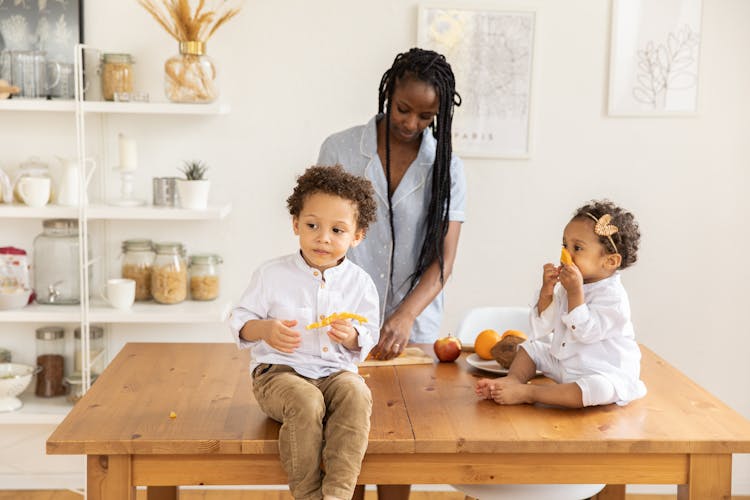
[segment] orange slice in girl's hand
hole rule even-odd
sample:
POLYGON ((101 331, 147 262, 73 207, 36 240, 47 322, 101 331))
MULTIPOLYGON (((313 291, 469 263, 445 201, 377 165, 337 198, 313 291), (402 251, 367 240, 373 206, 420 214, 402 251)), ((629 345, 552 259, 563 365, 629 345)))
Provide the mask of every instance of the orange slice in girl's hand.
POLYGON ((569 252, 566 248, 563 247, 561 251, 560 262, 564 265, 569 265, 573 264, 573 261, 571 256, 569 252))

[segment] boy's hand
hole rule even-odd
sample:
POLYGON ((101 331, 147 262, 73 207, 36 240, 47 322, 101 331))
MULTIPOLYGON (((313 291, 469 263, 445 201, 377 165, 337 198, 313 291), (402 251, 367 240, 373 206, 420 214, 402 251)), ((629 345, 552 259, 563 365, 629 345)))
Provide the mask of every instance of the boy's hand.
POLYGON ((268 327, 263 339, 268 345, 279 351, 286 353, 291 353, 299 347, 301 342, 301 333, 291 328, 297 325, 297 320, 269 320, 268 327))
POLYGON ((358 332, 352 325, 351 320, 347 319, 338 319, 331 322, 330 329, 327 333, 329 337, 333 342, 341 344, 349 350, 356 350, 358 346, 357 340, 358 332))

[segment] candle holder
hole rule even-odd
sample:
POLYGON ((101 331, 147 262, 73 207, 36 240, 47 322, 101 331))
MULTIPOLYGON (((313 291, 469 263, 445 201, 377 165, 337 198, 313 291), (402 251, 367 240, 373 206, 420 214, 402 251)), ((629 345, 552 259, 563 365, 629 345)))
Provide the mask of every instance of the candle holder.
POLYGON ((145 201, 138 199, 133 196, 134 188, 134 171, 129 169, 123 169, 117 166, 114 170, 120 172, 121 182, 120 198, 113 201, 110 204, 117 206, 130 207, 145 205, 145 201))

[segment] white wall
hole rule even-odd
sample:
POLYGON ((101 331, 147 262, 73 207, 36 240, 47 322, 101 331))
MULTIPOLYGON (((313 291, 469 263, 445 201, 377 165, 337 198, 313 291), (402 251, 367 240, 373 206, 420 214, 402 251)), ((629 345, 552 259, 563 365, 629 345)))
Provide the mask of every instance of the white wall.
MULTIPOLYGON (((750 86, 748 58, 750 3, 744 0, 704 0, 698 115, 690 118, 610 118, 606 116, 610 17, 610 2, 598 0, 536 1, 538 20, 533 99, 533 153, 530 161, 465 160, 470 196, 454 276, 449 284, 444 333, 454 329, 465 309, 483 304, 527 304, 538 283, 542 263, 557 259, 562 228, 575 207, 592 198, 608 197, 631 209, 640 220, 643 237, 639 263, 622 274, 631 297, 638 338, 736 410, 750 418, 749 365, 750 337, 744 318, 747 299, 748 196, 750 101, 745 94, 750 86)), ((208 45, 208 53, 216 60, 222 80, 222 98, 233 106, 230 116, 194 120, 120 117, 110 123, 111 143, 118 129, 133 132, 150 164, 138 186, 145 198, 152 175, 173 175, 181 159, 200 158, 210 162, 214 198, 233 202, 232 216, 219 224, 174 229, 177 236, 225 257, 225 291, 237 297, 254 267, 265 259, 295 249, 284 201, 297 174, 316 160, 319 145, 327 134, 367 120, 376 110, 378 80, 397 52, 415 45, 418 2, 398 0, 355 2, 344 0, 248 0, 239 16, 220 29, 208 45), (205 248, 206 234, 216 247, 205 248)), ((85 1, 86 43, 136 55, 138 86, 160 100, 162 62, 177 51, 176 45, 135 2, 93 1, 85 1)), ((0 165, 11 165, 31 154, 74 154, 73 143, 49 138, 61 129, 57 117, 29 138, 28 129, 3 127, 0 165)), ((222 329, 140 330, 121 328, 122 336, 227 339, 222 329)), ((750 494, 750 462, 745 455, 735 460, 735 493, 750 494)), ((161 230, 153 227, 118 228, 112 230, 112 239, 161 230)))

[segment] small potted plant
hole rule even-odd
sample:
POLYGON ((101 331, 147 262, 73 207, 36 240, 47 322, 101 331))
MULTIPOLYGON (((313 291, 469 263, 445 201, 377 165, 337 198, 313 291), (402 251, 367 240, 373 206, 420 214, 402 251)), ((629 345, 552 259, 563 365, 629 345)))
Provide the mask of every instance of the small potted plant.
POLYGON ((205 174, 209 167, 202 161, 194 160, 184 162, 183 166, 179 168, 184 175, 186 179, 177 179, 177 189, 180 201, 180 207, 188 209, 206 209, 208 204, 208 197, 210 185, 210 181, 204 178, 205 174))

